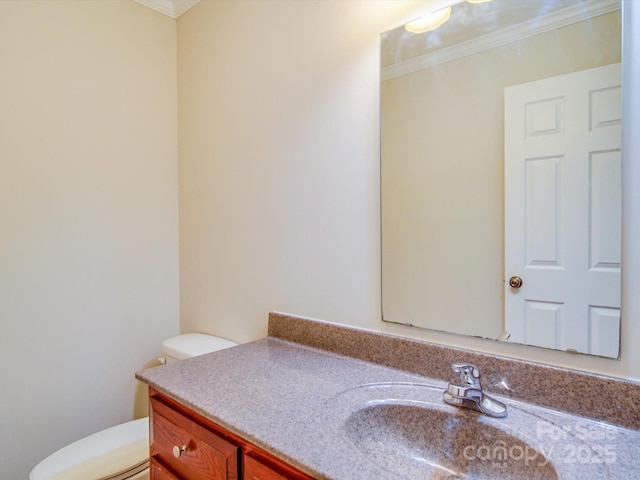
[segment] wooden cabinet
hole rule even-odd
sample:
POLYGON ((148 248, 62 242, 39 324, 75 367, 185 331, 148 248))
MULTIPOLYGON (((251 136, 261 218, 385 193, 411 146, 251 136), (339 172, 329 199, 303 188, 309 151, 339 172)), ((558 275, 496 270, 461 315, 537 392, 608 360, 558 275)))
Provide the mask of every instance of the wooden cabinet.
POLYGON ((239 462, 238 463, 239 446, 221 431, 217 431, 197 420, 187 412, 178 410, 178 406, 159 396, 155 396, 150 399, 151 423, 150 442, 151 458, 177 474, 178 478, 189 479, 238 480, 239 462))
POLYGON ((150 389, 150 443, 151 465, 150 470, 151 480, 313 480, 313 478, 289 465, 180 404, 150 389))
POLYGON ((152 460, 150 467, 150 478, 157 480, 181 480, 174 475, 161 464, 156 460, 152 460))
POLYGON ((312 480, 313 478, 279 460, 276 459, 269 455, 266 455, 257 450, 249 450, 253 447, 248 446, 243 454, 243 480, 312 480))
POLYGON ((265 464, 259 460, 245 454, 244 459, 244 480, 286 480, 286 477, 265 464))

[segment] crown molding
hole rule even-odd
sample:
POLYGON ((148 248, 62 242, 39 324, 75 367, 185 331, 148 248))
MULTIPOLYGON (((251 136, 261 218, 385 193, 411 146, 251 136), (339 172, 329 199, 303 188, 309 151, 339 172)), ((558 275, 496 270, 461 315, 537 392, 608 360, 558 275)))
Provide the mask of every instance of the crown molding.
POLYGON ((501 29, 446 48, 383 68, 381 74, 382 81, 401 76, 487 50, 559 28, 620 9, 620 0, 587 0, 579 4, 556 11, 542 18, 536 18, 501 29))
POLYGON ((133 0, 136 2, 173 18, 176 19, 200 1, 201 0, 133 0))

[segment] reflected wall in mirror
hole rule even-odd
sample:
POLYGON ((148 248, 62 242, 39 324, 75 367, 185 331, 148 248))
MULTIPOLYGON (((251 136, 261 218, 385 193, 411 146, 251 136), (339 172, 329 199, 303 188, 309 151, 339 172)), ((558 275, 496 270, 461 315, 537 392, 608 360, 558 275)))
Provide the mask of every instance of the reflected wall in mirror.
POLYGON ((619 354, 621 199, 621 4, 619 0, 497 0, 476 4, 464 1, 454 4, 448 21, 434 30, 420 34, 411 33, 403 27, 382 34, 381 139, 382 317, 386 321, 460 334, 617 358, 619 354))

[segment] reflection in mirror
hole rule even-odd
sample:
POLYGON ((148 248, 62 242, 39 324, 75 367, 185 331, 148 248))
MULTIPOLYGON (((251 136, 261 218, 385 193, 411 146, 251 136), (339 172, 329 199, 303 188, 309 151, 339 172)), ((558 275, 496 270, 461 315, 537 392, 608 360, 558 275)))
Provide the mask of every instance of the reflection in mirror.
POLYGON ((619 354, 621 199, 621 5, 619 0, 495 0, 484 3, 459 2, 453 5, 447 21, 437 28, 416 35, 402 27, 382 34, 381 134, 382 294, 383 320, 454 333, 616 358, 619 354))

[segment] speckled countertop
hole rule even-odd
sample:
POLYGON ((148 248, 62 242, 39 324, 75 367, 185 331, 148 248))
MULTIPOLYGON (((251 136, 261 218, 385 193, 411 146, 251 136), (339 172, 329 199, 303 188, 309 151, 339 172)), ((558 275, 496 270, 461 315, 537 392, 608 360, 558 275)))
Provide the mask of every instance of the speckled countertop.
MULTIPOLYGON (((393 341, 392 337, 272 313, 267 338, 210 354, 139 372, 137 378, 222 426, 318 479, 370 480, 430 478, 495 478, 626 479, 640 477, 640 431, 623 415, 615 418, 617 426, 507 397, 486 385, 485 390, 508 405, 509 415, 504 419, 494 419, 444 404, 441 399, 451 371, 443 372, 444 379, 416 373, 358 358, 359 345, 371 350, 370 342, 379 336, 383 343, 393 341), (328 339, 333 338, 331 351, 308 346, 320 338, 328 339), (348 348, 348 355, 336 353, 341 344, 348 348), (281 338, 300 335, 300 342, 281 338)), ((635 402, 640 388, 637 384, 594 376, 596 382, 611 382, 635 402)), ((467 361, 466 352, 447 348, 460 361, 467 361)), ((617 411, 617 398, 608 398, 611 408, 617 411)), ((441 347, 426 343, 409 341, 423 345, 425 349, 441 347)), ((402 353, 393 349, 385 355, 399 357, 402 353)))

